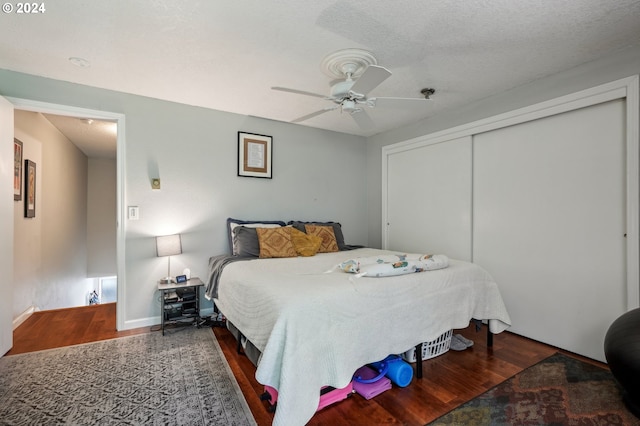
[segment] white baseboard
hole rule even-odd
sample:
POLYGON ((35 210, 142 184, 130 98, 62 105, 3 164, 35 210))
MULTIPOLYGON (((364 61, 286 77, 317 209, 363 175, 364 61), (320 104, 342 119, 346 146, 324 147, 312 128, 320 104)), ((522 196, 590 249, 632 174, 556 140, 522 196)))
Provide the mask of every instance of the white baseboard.
POLYGON ((19 315, 14 319, 13 320, 13 330, 14 330, 23 323, 35 312, 41 310, 34 305, 33 305, 19 315))
POLYGON ((159 315, 154 317, 142 318, 140 319, 125 321, 124 328, 117 331, 128 330, 138 328, 152 326, 161 324, 161 319, 159 315))
MULTIPOLYGON (((125 321, 125 325, 123 329, 119 331, 151 326, 160 325, 161 321, 160 315, 154 317, 142 318, 140 319, 125 321)), ((200 316, 203 317, 211 316, 213 313, 213 307, 200 310, 200 316)))

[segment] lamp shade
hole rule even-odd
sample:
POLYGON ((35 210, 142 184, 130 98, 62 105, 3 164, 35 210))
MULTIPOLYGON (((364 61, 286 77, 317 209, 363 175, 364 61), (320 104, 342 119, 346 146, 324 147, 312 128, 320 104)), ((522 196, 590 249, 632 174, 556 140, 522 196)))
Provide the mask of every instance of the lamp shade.
POLYGON ((159 257, 177 255, 182 253, 181 238, 180 234, 173 234, 175 235, 160 236, 156 237, 156 242, 157 256, 159 257))

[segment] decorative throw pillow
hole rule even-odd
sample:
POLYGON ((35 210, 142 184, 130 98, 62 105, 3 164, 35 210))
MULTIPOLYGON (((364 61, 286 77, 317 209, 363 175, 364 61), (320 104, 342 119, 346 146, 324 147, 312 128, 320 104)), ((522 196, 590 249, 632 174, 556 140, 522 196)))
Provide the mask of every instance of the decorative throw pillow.
POLYGON ((290 233, 293 244, 298 255, 307 257, 310 256, 314 256, 318 251, 322 243, 322 238, 314 235, 309 235, 295 228, 291 227, 287 227, 290 233))
POLYGON ((333 227, 329 226, 305 225, 305 229, 307 234, 317 236, 322 239, 322 243, 318 252, 321 253, 335 252, 339 251, 333 227))
POLYGON ((301 221, 289 221, 288 224, 301 231, 305 232, 305 225, 328 226, 332 226, 336 240, 339 250, 348 250, 349 248, 345 243, 341 225, 340 223, 331 221, 327 222, 323 222, 311 221, 307 222, 301 221))
POLYGON ((292 241, 290 233, 286 228, 281 227, 277 228, 256 228, 260 249, 259 258, 271 258, 296 257, 297 254, 292 241))

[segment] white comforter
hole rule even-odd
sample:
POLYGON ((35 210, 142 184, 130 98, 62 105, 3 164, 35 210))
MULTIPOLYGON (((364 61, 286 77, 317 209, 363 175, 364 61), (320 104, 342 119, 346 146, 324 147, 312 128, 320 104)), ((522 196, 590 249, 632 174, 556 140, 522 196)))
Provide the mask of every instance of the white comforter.
POLYGON ((262 259, 235 262, 226 266, 221 276, 216 304, 225 315, 262 353, 255 377, 261 383, 278 389, 279 393, 273 425, 304 425, 313 415, 318 405, 320 388, 325 385, 341 388, 347 385, 356 369, 370 362, 381 360, 390 354, 401 353, 421 342, 433 340, 447 330, 467 327, 471 319, 489 319, 492 333, 503 332, 511 323, 496 283, 488 273, 476 265, 451 259, 449 268, 399 276, 382 278, 357 277, 341 271, 326 272, 349 258, 369 256, 385 252, 366 248, 352 251, 322 254, 306 258, 262 259))

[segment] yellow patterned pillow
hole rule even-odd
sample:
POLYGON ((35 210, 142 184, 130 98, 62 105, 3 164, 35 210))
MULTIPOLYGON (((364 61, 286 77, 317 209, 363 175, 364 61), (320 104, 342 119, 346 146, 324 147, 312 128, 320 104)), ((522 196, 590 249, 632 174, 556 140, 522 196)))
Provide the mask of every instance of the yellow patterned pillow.
POLYGON ((334 231, 332 226, 305 225, 305 229, 307 234, 317 236, 322 239, 322 243, 318 252, 320 253, 335 252, 339 251, 334 231))
POLYGON ((271 258, 296 257, 297 254, 292 241, 290 233, 286 228, 282 227, 276 228, 256 228, 260 249, 259 258, 271 258))
POLYGON ((291 227, 287 227, 290 233, 293 244, 298 255, 307 257, 310 256, 314 256, 318 251, 322 243, 322 238, 314 235, 308 235, 301 231, 295 228, 291 227))

